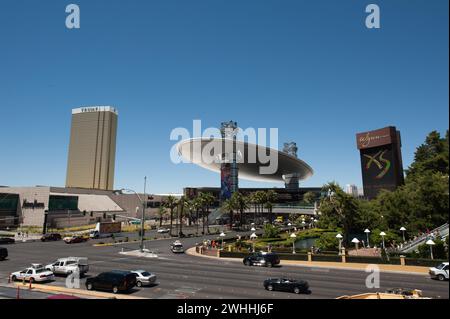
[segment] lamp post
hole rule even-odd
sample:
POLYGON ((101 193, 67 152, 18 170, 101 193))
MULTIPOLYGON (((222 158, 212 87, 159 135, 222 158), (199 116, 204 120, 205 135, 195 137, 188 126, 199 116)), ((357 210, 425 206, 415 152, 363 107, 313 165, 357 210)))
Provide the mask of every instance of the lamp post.
POLYGON ((293 247, 292 254, 296 254, 295 248, 295 244, 296 238, 297 237, 295 233, 293 233, 290 235, 290 239, 291 237, 293 241, 293 247))
POLYGON ((222 240, 221 246, 223 251, 224 245, 224 237, 226 236, 224 232, 221 232, 219 236, 221 237, 221 242, 222 240))
POLYGON ((405 239, 405 234, 406 228, 405 227, 401 227, 400 230, 401 232, 402 230, 403 242, 407 241, 405 239))
POLYGON ((253 252, 255 252, 255 241, 258 236, 254 233, 253 232, 250 236, 250 238, 253 242, 253 252))
POLYGON ((360 242, 357 238, 353 238, 352 243, 356 244, 355 245, 356 250, 358 250, 358 246, 360 242))
POLYGON ((366 233, 367 243, 367 247, 370 248, 369 237, 370 231, 369 229, 365 229, 364 232, 366 233))
POLYGON ((339 254, 341 254, 342 246, 342 241, 343 237, 339 232, 336 236, 336 237, 339 241, 339 254))
MULTIPOLYGON (((143 252, 144 248, 144 229, 145 217, 146 201, 143 200, 137 192, 131 189, 121 189, 118 191, 114 191, 117 193, 130 192, 135 194, 138 198, 142 205, 141 225, 140 236, 140 251, 143 252)), ((145 175, 144 180, 144 200, 146 197, 146 190, 147 178, 145 175)))
POLYGON ((288 225, 289 229, 288 227, 288 233, 290 233, 291 227, 292 225, 289 221, 288 225))
POLYGON ((430 241, 429 239, 426 243, 430 248, 430 256, 432 260, 434 259, 433 254, 433 247, 435 244, 435 242, 434 241, 430 239, 430 241))
POLYGON ((382 246, 384 250, 385 248, 385 238, 384 238, 386 235, 386 233, 382 231, 381 233, 380 231, 380 235, 382 238, 382 246))

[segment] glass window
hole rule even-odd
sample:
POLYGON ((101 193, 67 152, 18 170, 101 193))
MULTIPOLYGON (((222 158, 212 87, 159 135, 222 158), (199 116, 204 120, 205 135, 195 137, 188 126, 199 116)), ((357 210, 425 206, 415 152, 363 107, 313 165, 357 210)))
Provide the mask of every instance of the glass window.
POLYGON ((78 210, 78 196, 70 196, 54 195, 50 195, 49 200, 49 211, 68 210, 78 210))

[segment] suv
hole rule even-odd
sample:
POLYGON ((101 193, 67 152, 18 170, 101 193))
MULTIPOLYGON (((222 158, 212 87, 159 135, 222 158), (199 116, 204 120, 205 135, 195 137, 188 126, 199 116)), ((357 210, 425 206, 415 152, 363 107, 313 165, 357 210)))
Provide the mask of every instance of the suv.
POLYGON ((41 237, 41 241, 43 242, 48 241, 58 241, 62 239, 62 236, 60 234, 56 233, 47 233, 49 234, 45 234, 41 237))
POLYGON ((253 253, 247 256, 243 259, 243 263, 247 266, 257 265, 261 266, 272 267, 272 266, 280 264, 280 260, 278 256, 274 253, 271 253, 259 252, 257 253, 253 253))
POLYGON ((61 258, 51 264, 45 266, 46 269, 51 271, 56 274, 67 275, 78 272, 82 276, 89 271, 88 259, 81 257, 69 257, 67 258, 61 258))
POLYGON ((136 275, 128 271, 120 271, 117 270, 108 272, 101 273, 95 277, 87 278, 86 282, 86 286, 87 290, 98 290, 111 291, 115 294, 119 292, 126 292, 130 290, 136 286, 136 275))
POLYGON ((8 250, 6 248, 0 247, 0 260, 5 260, 8 256, 8 250))

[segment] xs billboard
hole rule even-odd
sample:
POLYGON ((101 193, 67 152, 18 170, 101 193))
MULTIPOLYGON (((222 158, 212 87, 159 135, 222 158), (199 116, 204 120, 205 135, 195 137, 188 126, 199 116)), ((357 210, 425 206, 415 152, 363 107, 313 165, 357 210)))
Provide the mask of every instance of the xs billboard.
POLYGON ((382 189, 393 191, 404 182, 401 154, 401 147, 400 134, 394 126, 381 129, 357 134, 357 146, 360 151, 364 196, 370 199, 376 197, 382 189))

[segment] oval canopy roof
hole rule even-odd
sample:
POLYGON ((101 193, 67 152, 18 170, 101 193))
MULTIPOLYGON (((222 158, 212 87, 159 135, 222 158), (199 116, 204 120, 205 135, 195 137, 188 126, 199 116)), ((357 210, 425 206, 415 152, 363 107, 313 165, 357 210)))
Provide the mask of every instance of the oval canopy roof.
MULTIPOLYGON (((286 174, 297 174, 300 181, 308 178, 313 175, 313 169, 303 161, 286 153, 273 149, 259 145, 236 140, 235 143, 239 173, 239 178, 255 181, 266 182, 283 182, 286 174), (269 174, 265 173, 260 169, 269 168, 269 159, 277 160, 278 164, 274 172, 269 174)), ((220 138, 194 138, 179 142, 176 147, 180 156, 185 160, 212 171, 220 173, 221 169, 221 160, 224 149, 232 149, 233 145, 233 140, 220 138)))

